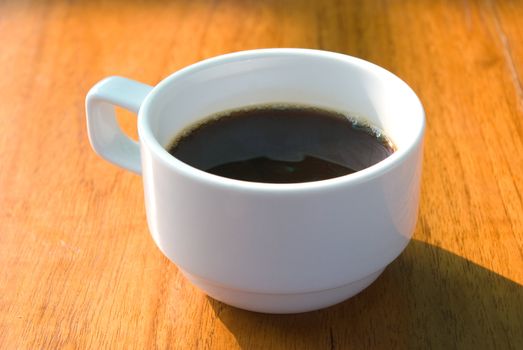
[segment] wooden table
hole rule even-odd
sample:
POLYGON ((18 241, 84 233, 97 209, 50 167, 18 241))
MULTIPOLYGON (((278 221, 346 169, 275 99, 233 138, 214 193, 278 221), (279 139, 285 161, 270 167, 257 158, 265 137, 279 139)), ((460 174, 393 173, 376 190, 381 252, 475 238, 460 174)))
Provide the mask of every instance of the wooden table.
MULTIPOLYGON (((19 1, 0 1, 0 349, 80 348, 283 349, 454 349, 523 349, 523 1, 421 0, 399 1, 244 1, 240 0, 190 1, 19 1), (357 296, 337 306, 306 314, 278 316, 241 311, 210 299, 190 285, 154 245, 146 225, 141 178, 104 162, 91 151, 85 131, 84 96, 93 83, 108 75, 122 75, 153 85, 172 72, 204 58, 234 51, 267 47, 309 47, 341 52, 367 59, 395 72, 415 89, 426 107, 427 121, 421 211, 413 242, 373 285, 357 296)), ((123 129, 135 136, 135 119, 130 113, 118 113, 123 129)))

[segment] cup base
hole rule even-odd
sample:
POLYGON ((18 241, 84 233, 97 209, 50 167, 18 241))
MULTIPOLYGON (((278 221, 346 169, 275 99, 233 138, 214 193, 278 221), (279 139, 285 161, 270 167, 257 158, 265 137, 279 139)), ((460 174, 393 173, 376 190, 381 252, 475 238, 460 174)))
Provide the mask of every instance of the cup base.
POLYGON ((357 294, 374 282, 383 271, 382 269, 361 279, 339 287, 312 292, 305 293, 285 294, 276 294, 248 292, 235 289, 231 289, 220 286, 186 272, 182 271, 187 278, 196 286, 212 298, 232 306, 242 309, 256 312, 276 314, 285 314, 306 312, 325 308, 341 302, 357 294))

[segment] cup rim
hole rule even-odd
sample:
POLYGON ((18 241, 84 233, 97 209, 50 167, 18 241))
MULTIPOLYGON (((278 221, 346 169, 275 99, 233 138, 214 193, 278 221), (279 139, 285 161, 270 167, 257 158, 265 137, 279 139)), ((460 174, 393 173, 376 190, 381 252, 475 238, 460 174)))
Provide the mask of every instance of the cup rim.
POLYGON ((426 125, 424 108, 419 98, 409 85, 399 77, 387 70, 371 62, 351 56, 339 53, 321 50, 297 48, 267 48, 234 52, 209 58, 190 65, 175 72, 165 78, 152 89, 143 101, 138 114, 138 127, 139 143, 147 146, 156 157, 173 170, 200 181, 211 184, 247 190, 280 191, 316 190, 349 185, 353 185, 369 181, 390 171, 401 164, 417 147, 423 140, 426 125), (158 141, 151 130, 147 117, 158 93, 174 81, 200 70, 226 63, 270 56, 303 56, 316 57, 336 60, 351 64, 369 72, 379 73, 397 81, 406 88, 407 93, 411 94, 412 101, 419 108, 420 118, 420 126, 414 138, 407 146, 397 150, 385 159, 371 166, 353 173, 334 178, 316 181, 299 183, 269 183, 255 182, 233 179, 211 174, 187 164, 173 157, 158 141))

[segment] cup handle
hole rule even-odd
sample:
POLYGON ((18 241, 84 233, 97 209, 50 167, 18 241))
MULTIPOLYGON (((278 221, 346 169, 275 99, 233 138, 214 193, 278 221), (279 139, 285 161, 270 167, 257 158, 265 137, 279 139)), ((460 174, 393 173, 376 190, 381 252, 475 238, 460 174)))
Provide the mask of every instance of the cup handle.
POLYGON ((143 101, 152 89, 152 87, 148 85, 118 76, 114 76, 103 79, 91 88, 86 97, 86 106, 87 126, 90 143, 95 152, 103 158, 114 164, 138 174, 141 174, 141 167, 139 143, 131 139, 123 133, 117 122, 115 113, 114 106, 119 106, 137 114, 143 101))

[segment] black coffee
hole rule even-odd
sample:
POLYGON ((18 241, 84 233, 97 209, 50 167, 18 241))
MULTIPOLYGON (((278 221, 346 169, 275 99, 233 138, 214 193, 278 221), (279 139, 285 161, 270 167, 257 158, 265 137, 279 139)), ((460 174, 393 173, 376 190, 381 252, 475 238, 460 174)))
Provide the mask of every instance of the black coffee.
POLYGON ((322 180, 346 175, 366 168, 386 158, 394 152, 394 147, 387 137, 376 129, 355 119, 336 112, 311 107, 293 106, 272 106, 268 105, 237 110, 213 116, 200 123, 193 126, 176 137, 168 148, 170 154, 189 165, 213 174, 239 180, 269 183, 296 183, 322 180))

